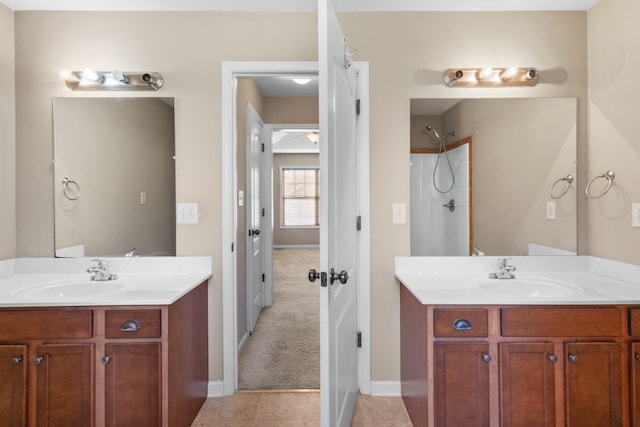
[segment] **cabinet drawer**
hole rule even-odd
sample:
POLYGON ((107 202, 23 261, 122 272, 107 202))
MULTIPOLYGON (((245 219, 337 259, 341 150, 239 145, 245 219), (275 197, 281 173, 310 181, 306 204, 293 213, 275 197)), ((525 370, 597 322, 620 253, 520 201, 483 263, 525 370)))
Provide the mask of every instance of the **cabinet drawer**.
POLYGON ((56 310, 33 310, 0 311, 0 340, 43 340, 66 339, 84 339, 92 337, 92 310, 70 310, 58 309, 56 310))
POLYGON ((434 337, 488 337, 488 313, 486 309, 464 309, 460 310, 452 309, 434 309, 434 337))
POLYGON ((520 308, 502 308, 501 313, 501 322, 502 336, 513 337, 616 337, 623 335, 623 310, 618 307, 573 307, 543 308, 524 307, 520 308))
POLYGON ((159 338, 161 333, 161 313, 159 309, 139 310, 123 310, 105 310, 105 338, 159 338))

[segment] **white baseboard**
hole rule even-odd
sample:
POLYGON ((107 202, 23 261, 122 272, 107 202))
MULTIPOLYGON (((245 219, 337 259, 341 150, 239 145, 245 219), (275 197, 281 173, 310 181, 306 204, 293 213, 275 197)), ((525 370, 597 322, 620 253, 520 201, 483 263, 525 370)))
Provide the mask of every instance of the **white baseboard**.
POLYGON ((371 381, 371 396, 388 397, 401 397, 401 383, 398 381, 371 381))
POLYGON ((209 381, 208 386, 208 390, 207 397, 220 397, 224 396, 224 389, 223 382, 224 381, 221 380, 217 381, 209 381))
POLYGON ((274 245, 273 248, 276 249, 318 249, 320 245, 274 245))

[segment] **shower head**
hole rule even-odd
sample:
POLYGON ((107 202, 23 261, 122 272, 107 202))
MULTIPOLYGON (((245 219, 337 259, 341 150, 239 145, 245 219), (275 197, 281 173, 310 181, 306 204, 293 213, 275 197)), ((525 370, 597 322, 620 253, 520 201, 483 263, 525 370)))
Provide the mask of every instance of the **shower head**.
POLYGON ((428 125, 426 126, 426 130, 431 132, 435 135, 438 140, 440 140, 440 135, 438 133, 432 126, 428 125))
POLYGON ((455 136, 455 131, 452 131, 443 137, 441 137, 437 131, 430 125, 426 125, 426 130, 432 132, 436 137, 439 141, 444 141, 447 137, 451 136, 455 136))

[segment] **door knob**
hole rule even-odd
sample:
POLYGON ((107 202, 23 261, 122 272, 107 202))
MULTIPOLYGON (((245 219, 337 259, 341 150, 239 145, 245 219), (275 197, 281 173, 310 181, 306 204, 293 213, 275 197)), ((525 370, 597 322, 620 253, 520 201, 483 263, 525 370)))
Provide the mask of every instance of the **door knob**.
POLYGON ((315 280, 320 279, 320 272, 318 272, 314 269, 310 269, 308 275, 308 280, 311 282, 315 282, 315 280))
POLYGON ((340 273, 336 273, 334 268, 333 267, 330 271, 330 284, 334 284, 332 283, 337 280, 342 284, 346 284, 349 278, 348 274, 346 270, 342 270, 340 273))

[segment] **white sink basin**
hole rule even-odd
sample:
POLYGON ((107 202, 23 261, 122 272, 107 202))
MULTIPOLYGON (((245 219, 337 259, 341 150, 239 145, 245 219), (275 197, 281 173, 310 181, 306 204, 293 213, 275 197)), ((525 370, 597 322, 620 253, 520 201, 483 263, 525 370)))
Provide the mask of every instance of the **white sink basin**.
POLYGON ((560 280, 542 277, 535 277, 519 278, 517 277, 513 279, 490 279, 479 284, 480 288, 487 291, 518 297, 543 298, 561 297, 581 294, 583 290, 581 287, 573 283, 560 280))
POLYGON ((12 295, 16 297, 29 298, 58 298, 62 299, 91 297, 108 293, 121 289, 123 286, 116 281, 92 281, 88 279, 56 279, 33 285, 23 287, 15 290, 12 295))

